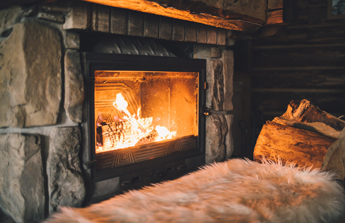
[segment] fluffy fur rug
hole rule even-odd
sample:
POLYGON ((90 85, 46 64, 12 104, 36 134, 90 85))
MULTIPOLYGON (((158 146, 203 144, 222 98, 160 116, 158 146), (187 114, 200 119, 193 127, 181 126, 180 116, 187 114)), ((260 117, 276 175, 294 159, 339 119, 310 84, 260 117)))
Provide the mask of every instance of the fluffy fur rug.
POLYGON ((187 223, 194 222, 256 222, 270 222, 274 223, 287 222, 327 222, 334 218, 338 217, 345 208, 344 193, 343 188, 333 181, 330 173, 307 169, 298 169, 267 162, 262 164, 244 160, 234 159, 226 162, 214 164, 176 180, 166 182, 135 191, 131 191, 127 193, 85 208, 74 208, 62 207, 60 212, 51 216, 46 222, 53 223, 61 223, 70 222, 76 223, 145 222, 149 223, 156 222, 166 223, 173 222, 183 222, 187 223))

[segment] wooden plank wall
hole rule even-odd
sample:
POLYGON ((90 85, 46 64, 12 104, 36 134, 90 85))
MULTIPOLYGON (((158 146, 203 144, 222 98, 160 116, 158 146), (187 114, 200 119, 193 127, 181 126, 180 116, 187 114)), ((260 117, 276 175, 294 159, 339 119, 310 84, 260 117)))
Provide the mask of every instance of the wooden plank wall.
POLYGON ((296 100, 307 99, 317 106, 321 109, 336 116, 345 115, 345 19, 339 19, 333 20, 327 19, 327 1, 323 0, 305 0, 297 4, 298 8, 298 16, 296 21, 292 23, 285 29, 274 36, 253 40, 252 56, 253 68, 251 75, 252 91, 251 103, 253 111, 259 111, 263 113, 263 121, 272 120, 275 116, 279 116, 284 113, 288 104, 291 100, 296 100))

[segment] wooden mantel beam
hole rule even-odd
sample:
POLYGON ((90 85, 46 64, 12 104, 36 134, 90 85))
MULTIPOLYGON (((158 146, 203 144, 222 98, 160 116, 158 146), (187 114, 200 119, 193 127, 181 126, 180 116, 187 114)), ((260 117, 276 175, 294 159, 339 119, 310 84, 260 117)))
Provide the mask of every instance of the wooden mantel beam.
MULTIPOLYGON (((259 29, 266 22, 267 0, 194 0, 114 0, 73 0, 76 1, 82 1, 109 6, 143 12, 182 20, 199 23, 220 28, 245 32, 252 33, 259 29)), ((0 1, 0 9, 16 4, 22 4, 29 5, 38 3, 61 2, 70 2, 67 0, 15 0, 11 1, 0 1)))
MULTIPOLYGON (((193 0, 188 1, 190 4, 186 6, 187 10, 181 8, 184 6, 177 4, 182 1, 166 0, 112 0, 82 0, 85 1, 110 6, 138 11, 146 13, 158 15, 183 20, 199 23, 216 27, 232 30, 251 32, 255 31, 265 23, 265 12, 267 5, 265 0, 253 0, 248 2, 256 2, 254 6, 262 6, 261 10, 256 8, 256 14, 249 15, 251 10, 247 9, 245 5, 248 7, 253 6, 253 4, 245 4, 242 8, 238 6, 234 7, 234 10, 229 10, 232 8, 218 8, 211 4, 207 4, 208 0, 203 0, 204 2, 203 7, 197 6, 201 3, 193 0)), ((221 1, 225 3, 225 0, 221 1)), ((232 2, 231 0, 226 2, 232 2)))

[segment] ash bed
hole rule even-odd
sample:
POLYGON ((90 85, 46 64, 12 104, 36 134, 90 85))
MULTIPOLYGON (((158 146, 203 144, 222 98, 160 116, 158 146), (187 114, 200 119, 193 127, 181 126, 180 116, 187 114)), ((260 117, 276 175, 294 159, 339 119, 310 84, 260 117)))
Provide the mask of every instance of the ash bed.
POLYGON ((60 223, 64 222, 83 223, 138 222, 249 222, 275 222, 332 222, 341 216, 345 209, 344 189, 332 179, 333 174, 313 169, 300 169, 290 166, 284 166, 280 163, 268 162, 259 163, 241 159, 232 159, 228 161, 207 166, 200 170, 175 180, 166 182, 123 194, 85 208, 74 208, 62 207, 59 213, 53 214, 45 223, 60 223))

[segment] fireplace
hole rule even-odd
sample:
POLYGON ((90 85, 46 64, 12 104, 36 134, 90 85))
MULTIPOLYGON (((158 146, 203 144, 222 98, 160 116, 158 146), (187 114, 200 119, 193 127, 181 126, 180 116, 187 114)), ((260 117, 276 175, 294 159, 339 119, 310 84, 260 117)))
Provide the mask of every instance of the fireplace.
MULTIPOLYGON (((88 162, 92 170, 92 181, 98 181, 120 176, 126 179, 128 174, 135 174, 134 180, 130 179, 131 184, 135 181, 135 185, 142 186, 136 179, 155 178, 155 172, 163 179, 170 178, 166 175, 175 177, 204 164, 205 148, 205 114, 205 84, 206 61, 201 59, 187 59, 171 57, 124 55, 93 53, 84 53, 86 81, 87 126, 90 130, 88 139, 91 160, 88 162), (188 168, 184 160, 199 156, 196 162, 190 162, 188 168), (141 176, 140 170, 147 169, 150 176, 141 176), (164 163, 166 171, 160 169, 164 163), (177 170, 178 174, 172 173, 177 170)), ((121 188, 136 187, 128 184, 121 184, 121 188)))
POLYGON ((29 7, 13 6, 0 11, 5 19, 0 27, 1 34, 0 51, 1 61, 0 78, 1 82, 0 95, 2 103, 0 110, 0 155, 7 160, 1 160, 0 183, 0 222, 4 214, 18 222, 39 222, 62 206, 84 206, 115 195, 124 190, 176 178, 194 170, 206 163, 220 162, 231 157, 233 151, 232 130, 233 115, 228 112, 234 109, 232 104, 233 86, 233 52, 227 47, 234 44, 230 30, 123 9, 76 1, 58 1, 53 3, 35 4, 29 7), (130 39, 138 39, 135 44, 151 40, 166 46, 188 52, 187 56, 175 53, 176 57, 153 48, 158 54, 154 55, 148 46, 148 55, 133 55, 138 52, 134 47, 129 55, 120 54, 115 45, 106 51, 93 51, 91 45, 95 43, 91 36, 130 39), (129 119, 137 121, 145 134, 139 137, 139 142, 133 143, 128 147, 112 150, 114 139, 124 137, 124 131, 132 131, 129 119), (129 115, 115 104, 119 93, 126 100, 129 115), (157 142, 157 127, 169 130, 168 136, 157 142))

